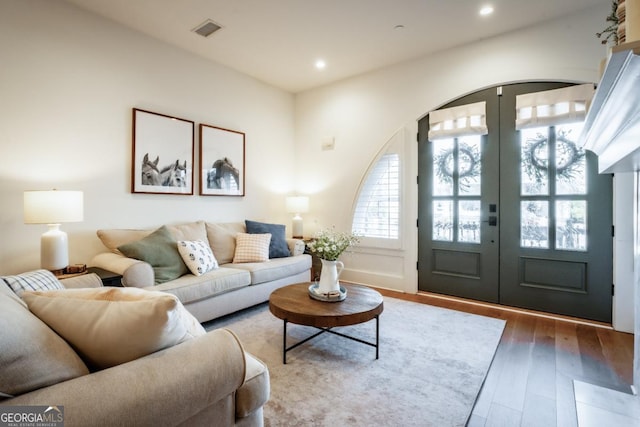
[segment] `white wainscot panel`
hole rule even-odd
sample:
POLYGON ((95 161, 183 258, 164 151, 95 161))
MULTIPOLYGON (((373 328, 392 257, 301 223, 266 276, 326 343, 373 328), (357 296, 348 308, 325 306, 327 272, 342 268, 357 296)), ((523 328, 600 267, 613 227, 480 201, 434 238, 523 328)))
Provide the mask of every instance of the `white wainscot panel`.
POLYGON ((415 292, 413 289, 412 279, 405 274, 405 259, 403 251, 377 251, 374 253, 360 249, 359 253, 353 252, 344 255, 341 259, 345 263, 345 268, 341 276, 342 280, 383 288, 406 292, 415 292))

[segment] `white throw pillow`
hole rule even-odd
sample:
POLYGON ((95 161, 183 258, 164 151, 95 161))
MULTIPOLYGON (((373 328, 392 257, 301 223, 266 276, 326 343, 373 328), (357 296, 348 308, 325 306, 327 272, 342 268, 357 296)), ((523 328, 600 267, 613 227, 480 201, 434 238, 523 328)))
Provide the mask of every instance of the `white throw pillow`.
POLYGON ((233 263, 265 262, 269 260, 269 248, 271 237, 271 233, 257 234, 238 233, 236 236, 236 245, 233 263))
POLYGON ((74 347, 87 364, 94 368, 103 369, 131 361, 206 333, 204 329, 194 317, 188 312, 174 295, 157 291, 149 291, 136 288, 120 288, 106 287, 97 289, 69 289, 58 291, 25 291, 22 296, 32 313, 43 321, 74 347))
POLYGON ((3 276, 2 278, 18 296, 21 296, 24 291, 36 291, 57 290, 61 290, 65 289, 59 280, 48 270, 42 269, 11 276, 3 276))
POLYGON ((207 243, 201 240, 190 241, 182 240, 177 242, 178 250, 184 262, 194 276, 200 276, 207 272, 218 268, 218 263, 211 249, 207 243))

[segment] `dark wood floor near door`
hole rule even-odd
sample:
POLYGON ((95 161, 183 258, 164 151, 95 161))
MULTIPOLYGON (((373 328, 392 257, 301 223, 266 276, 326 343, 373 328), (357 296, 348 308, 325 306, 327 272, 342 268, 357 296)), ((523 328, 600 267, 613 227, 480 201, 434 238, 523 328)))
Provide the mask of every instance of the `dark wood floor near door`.
POLYGON ((470 301, 454 298, 444 298, 426 293, 411 295, 392 291, 378 290, 384 295, 480 315, 504 319, 507 323, 493 362, 473 411, 468 426, 577 426, 576 406, 574 400, 573 383, 575 379, 627 392, 632 382, 633 356, 633 335, 614 331, 608 325, 563 317, 547 318, 543 313, 515 310, 495 305, 479 305, 470 301))

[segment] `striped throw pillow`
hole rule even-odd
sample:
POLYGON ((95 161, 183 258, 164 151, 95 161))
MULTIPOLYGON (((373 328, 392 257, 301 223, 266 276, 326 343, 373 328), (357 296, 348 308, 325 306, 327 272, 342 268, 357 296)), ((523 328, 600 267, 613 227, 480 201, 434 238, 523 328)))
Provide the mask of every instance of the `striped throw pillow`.
POLYGON ((11 276, 5 276, 1 277, 19 297, 25 291, 36 291, 59 290, 65 289, 59 280, 48 270, 42 269, 11 276))
POLYGON ((257 234, 238 233, 236 236, 236 245, 233 263, 265 262, 269 260, 269 247, 271 239, 271 233, 257 234))

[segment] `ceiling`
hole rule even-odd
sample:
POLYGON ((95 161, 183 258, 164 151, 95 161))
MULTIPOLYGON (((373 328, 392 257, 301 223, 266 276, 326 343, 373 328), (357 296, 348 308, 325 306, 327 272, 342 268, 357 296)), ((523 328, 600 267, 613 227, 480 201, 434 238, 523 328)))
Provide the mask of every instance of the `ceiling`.
POLYGON ((65 0, 185 50, 217 62, 287 91, 295 93, 445 49, 479 40, 605 4, 606 0, 395 0, 83 0, 65 0), (191 31, 208 18, 223 27, 207 39, 191 31), (491 3, 496 10, 491 16, 480 17, 478 11, 485 3, 491 3), (326 68, 318 71, 313 64, 322 57, 326 62, 326 68))

